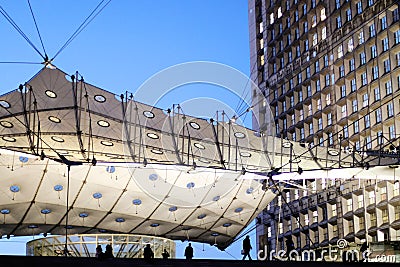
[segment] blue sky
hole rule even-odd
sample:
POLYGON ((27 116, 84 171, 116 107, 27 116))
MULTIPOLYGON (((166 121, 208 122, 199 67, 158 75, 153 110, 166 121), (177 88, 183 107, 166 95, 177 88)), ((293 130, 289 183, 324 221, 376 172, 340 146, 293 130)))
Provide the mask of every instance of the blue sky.
MULTIPOLYGON (((56 57, 53 63, 59 68, 71 74, 78 70, 86 81, 119 95, 126 91, 134 92, 145 81, 153 75, 166 68, 178 64, 191 61, 211 61, 226 64, 248 75, 250 69, 249 58, 247 1, 218 0, 187 1, 179 0, 141 0, 131 1, 113 0, 82 32, 77 38, 56 57)), ((47 54, 51 59, 100 1, 90 0, 84 1, 72 0, 66 1, 30 0, 47 54)), ((0 16, 0 31, 2 35, 0 43, 0 61, 43 62, 41 58, 5 19, 0 16)), ((240 99, 215 86, 204 84, 192 84, 173 91, 159 102, 158 106, 164 108, 196 98, 209 98, 216 99, 235 110, 240 99)), ((0 4, 37 48, 43 53, 27 1, 23 0, 8 1, 0 0, 0 4)), ((8 92, 27 80, 40 70, 41 65, 7 64, 0 64, 0 94, 8 92)), ((0 250, 2 254, 25 254, 24 244, 26 239, 0 240, 0 250)), ((196 255, 211 258, 225 258, 234 259, 227 253, 221 252, 207 245, 198 244, 194 244, 196 255)), ((236 257, 240 257, 241 241, 226 250, 236 257)), ((181 257, 186 243, 177 242, 177 256, 181 257)), ((192 115, 212 117, 216 111, 208 108, 206 113, 192 115)), ((255 238, 254 233, 250 235, 254 242, 255 238)))

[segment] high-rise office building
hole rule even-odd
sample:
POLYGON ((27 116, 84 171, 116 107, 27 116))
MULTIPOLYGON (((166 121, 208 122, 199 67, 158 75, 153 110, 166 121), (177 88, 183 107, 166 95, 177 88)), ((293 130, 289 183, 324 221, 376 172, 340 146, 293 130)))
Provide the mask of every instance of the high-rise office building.
MULTIPOLYGON (((249 18, 251 73, 252 80, 259 85, 263 95, 253 94, 253 101, 264 98, 270 105, 277 127, 276 135, 286 140, 301 142, 310 146, 339 147, 350 154, 355 152, 380 151, 399 152, 400 122, 400 41, 399 0, 249 0, 249 18)), ((257 228, 257 240, 259 249, 264 249, 265 244, 269 250, 286 249, 285 240, 291 235, 297 250, 326 247, 342 238, 359 245, 367 239, 370 243, 393 241, 400 241, 400 189, 398 181, 378 181, 371 176, 371 180, 361 181, 333 179, 329 180, 304 181, 305 190, 294 188, 285 191, 260 214, 263 223, 257 228)))

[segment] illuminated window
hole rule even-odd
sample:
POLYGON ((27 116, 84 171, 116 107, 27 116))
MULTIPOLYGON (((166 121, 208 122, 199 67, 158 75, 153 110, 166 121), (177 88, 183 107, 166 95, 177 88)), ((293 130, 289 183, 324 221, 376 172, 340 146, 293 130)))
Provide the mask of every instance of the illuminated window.
POLYGON ((351 21, 352 19, 352 13, 350 8, 346 10, 346 15, 347 21, 351 21))
POLYGON ((374 23, 370 25, 369 28, 369 32, 370 38, 375 36, 376 34, 375 24, 374 23))
POLYGON ((349 67, 350 71, 354 71, 355 69, 355 59, 353 58, 352 57, 349 61, 349 67))
POLYGON ((394 139, 396 134, 395 133, 395 127, 394 125, 390 125, 388 128, 389 132, 389 139, 394 139))
POLYGON ((282 17, 282 10, 280 6, 278 9, 277 17, 279 18, 282 17))
POLYGON ((333 218, 335 216, 337 216, 337 206, 338 205, 334 204, 332 206, 332 214, 333 218))
POLYGON ((347 199, 347 211, 352 211, 353 209, 353 202, 351 198, 349 199, 347 199))
POLYGON ((313 211, 313 223, 317 223, 318 221, 318 212, 317 211, 313 211))
POLYGON ((391 80, 390 80, 385 83, 386 95, 389 95, 393 93, 391 80))
POLYGON ((384 73, 389 73, 391 69, 390 59, 385 59, 383 63, 384 63, 384 73))
POLYGON ((389 219, 388 209, 383 209, 382 212, 382 222, 384 223, 388 223, 389 219))
POLYGON ((361 32, 360 30, 358 37, 359 35, 359 44, 363 44, 365 42, 364 33, 362 29, 361 32))
MULTIPOLYGON (((395 196, 399 196, 400 194, 400 182, 398 181, 394 183, 394 188, 393 195, 395 196)), ((399 208, 400 206, 400 205, 398 206, 399 208)))
POLYGON ((360 1, 356 3, 357 13, 357 14, 361 14, 363 12, 362 5, 362 1, 360 1))
POLYGON ((325 40, 327 36, 326 27, 323 27, 322 30, 322 40, 325 40))
POLYGON ((270 15, 270 24, 273 24, 274 22, 274 15, 272 12, 270 15))
POLYGON ((321 11, 321 21, 324 21, 326 19, 325 8, 322 8, 321 11))
POLYGON ((339 45, 337 51, 337 57, 340 58, 343 56, 343 46, 341 45, 339 45))
POLYGON ((383 30, 387 28, 387 19, 385 15, 384 18, 383 16, 380 20, 381 24, 381 30, 383 30))
POLYGON ((377 222, 376 213, 371 213, 370 216, 371 227, 375 227, 377 226, 377 222))

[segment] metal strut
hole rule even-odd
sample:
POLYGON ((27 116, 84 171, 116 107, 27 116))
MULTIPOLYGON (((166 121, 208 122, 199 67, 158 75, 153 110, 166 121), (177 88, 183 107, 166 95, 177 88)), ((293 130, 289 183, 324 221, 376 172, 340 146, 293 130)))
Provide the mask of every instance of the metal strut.
POLYGON ((215 127, 214 123, 213 125, 214 119, 211 118, 210 121, 212 127, 215 140, 215 143, 220 160, 220 163, 224 170, 225 168, 226 170, 225 162, 223 158, 223 156, 221 150, 220 145, 217 134, 215 127))
MULTIPOLYGON (((171 109, 169 109, 167 110, 168 114, 169 124, 170 125, 172 141, 175 153, 178 161, 180 165, 183 165, 183 162, 179 154, 179 150, 175 138, 174 130, 170 114, 171 113, 171 109)), ((188 153, 189 155, 189 150, 188 153)), ((189 165, 189 162, 188 163, 189 165)))

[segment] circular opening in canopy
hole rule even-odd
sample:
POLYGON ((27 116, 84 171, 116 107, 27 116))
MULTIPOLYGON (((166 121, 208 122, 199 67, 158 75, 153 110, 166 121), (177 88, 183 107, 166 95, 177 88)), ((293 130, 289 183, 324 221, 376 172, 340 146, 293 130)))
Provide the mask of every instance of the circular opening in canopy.
POLYGON ((28 162, 29 159, 27 158, 29 157, 21 156, 20 155, 19 160, 20 162, 24 163, 28 162))
POLYGON ((116 220, 115 221, 119 223, 125 222, 125 219, 123 218, 116 218, 116 220))
POLYGON ((217 201, 220 200, 220 196, 215 196, 214 198, 213 196, 213 201, 217 201))
POLYGON ((194 145, 196 148, 204 150, 205 148, 205 146, 199 143, 194 143, 194 145))
POLYGON ((39 227, 36 225, 32 225, 34 224, 28 226, 29 229, 34 229, 39 227))
POLYGON ((229 227, 233 224, 231 223, 225 223, 224 222, 223 227, 229 227))
POLYGON ((10 191, 14 193, 19 192, 20 191, 20 187, 16 185, 14 185, 10 187, 10 191))
POLYGON ((101 141, 100 143, 105 146, 113 146, 114 144, 112 142, 106 141, 101 141))
POLYGON ((10 103, 4 100, 0 100, 0 106, 7 109, 11 107, 10 103))
POLYGON ((243 208, 240 207, 235 209, 235 213, 239 213, 244 210, 243 209, 243 208))
POLYGON ((61 143, 65 141, 63 138, 56 136, 51 136, 51 138, 53 141, 61 143))
POLYGON ((141 205, 142 201, 139 199, 135 199, 131 202, 135 205, 141 205))
POLYGON ((3 136, 2 138, 4 141, 11 142, 16 142, 16 139, 12 137, 7 136, 3 136))
POLYGON ((144 111, 143 114, 145 117, 151 119, 155 117, 154 113, 150 111, 144 111))
POLYGON ((238 132, 234 133, 234 136, 239 139, 241 139, 245 138, 245 134, 241 132, 238 132))
POLYGON ((191 121, 193 122, 189 122, 189 124, 193 129, 198 130, 200 129, 200 125, 198 123, 191 121))
POLYGON ((247 152, 240 152, 240 156, 243 157, 251 157, 251 153, 247 152))
POLYGON ((155 154, 163 154, 163 151, 162 151, 158 149, 151 149, 151 152, 155 154))
POLYGON ((11 122, 7 121, 0 121, 0 125, 4 127, 5 128, 12 128, 13 126, 13 124, 11 122))
POLYGON ((79 216, 79 217, 84 218, 88 217, 88 213, 82 212, 84 213, 80 213, 79 216))
POLYGON ((154 133, 148 133, 146 134, 149 138, 153 139, 157 139, 160 137, 156 134, 154 133))
POLYGON ((55 92, 50 90, 46 90, 45 93, 49 98, 57 98, 57 94, 55 92))
POLYGON ((115 171, 115 167, 113 166, 107 166, 106 171, 109 173, 114 173, 115 171))
POLYGON ((49 209, 42 209, 41 212, 43 214, 47 214, 51 213, 51 210, 49 209))
POLYGON ((102 194, 98 192, 97 192, 93 194, 93 198, 98 199, 102 198, 102 194))
POLYGON ((248 194, 249 194, 253 193, 254 189, 251 187, 247 189, 246 192, 248 194))
POLYGON ((95 95, 94 98, 94 100, 100 103, 103 103, 107 100, 106 99, 103 95, 95 95))
POLYGON ((49 116, 48 119, 52 122, 56 123, 60 123, 61 121, 62 120, 57 117, 53 116, 49 116))
POLYGON ((205 214, 201 214, 196 218, 200 219, 204 219, 207 215, 205 214))
POLYGON ((171 207, 169 209, 170 212, 175 212, 177 209, 177 207, 175 206, 171 207))
POLYGON ((149 226, 153 227, 157 227, 161 224, 157 223, 153 223, 149 226))
POLYGON ((55 191, 62 191, 63 190, 63 186, 61 185, 55 185, 54 188, 55 191))
POLYGON ((194 182, 190 182, 187 184, 187 188, 190 189, 194 188, 195 187, 195 183, 194 182))
POLYGON ((2 214, 9 214, 10 212, 10 210, 8 209, 2 209, 0 212, 2 214))
POLYGON ((103 120, 99 120, 98 122, 97 120, 97 124, 102 127, 109 127, 110 126, 110 122, 109 124, 108 122, 103 120))

